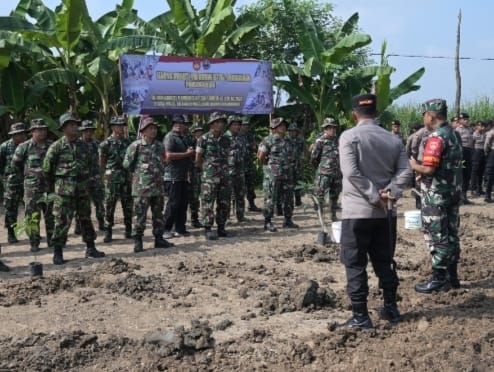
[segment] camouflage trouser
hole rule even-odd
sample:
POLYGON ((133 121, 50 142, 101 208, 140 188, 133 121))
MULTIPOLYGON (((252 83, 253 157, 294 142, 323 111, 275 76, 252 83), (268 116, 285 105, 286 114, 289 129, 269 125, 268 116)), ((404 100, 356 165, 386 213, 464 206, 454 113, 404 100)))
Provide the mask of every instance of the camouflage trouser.
POLYGON ((5 217, 5 227, 10 227, 17 222, 18 213, 18 209, 20 204, 23 199, 24 192, 22 183, 12 183, 7 180, 5 187, 4 201, 5 217))
POLYGON ((41 214, 44 218, 48 246, 51 247, 51 241, 54 229, 54 219, 52 203, 46 203, 39 200, 44 197, 44 194, 36 193, 28 193, 27 191, 24 199, 25 209, 25 216, 31 219, 36 218, 37 220, 37 228, 31 228, 29 236, 30 243, 33 245, 39 245, 40 241, 40 226, 41 214), (33 217, 36 213, 37 217, 33 217))
POLYGON ((92 201, 95 207, 96 216, 98 221, 104 221, 104 208, 103 201, 104 197, 103 190, 103 185, 100 179, 91 179, 89 183, 89 193, 92 201))
POLYGON ((447 269, 448 265, 458 261, 460 253, 460 246, 458 234, 459 222, 459 204, 451 206, 435 206, 427 205, 423 200, 422 207, 422 216, 423 228, 426 245, 429 247, 432 258, 432 269, 447 269))
POLYGON ((300 164, 297 165, 293 167, 293 179, 294 191, 294 195, 296 198, 300 198, 302 190, 301 189, 298 185, 298 184, 301 179, 301 173, 300 164))
POLYGON ((263 185, 264 195, 264 209, 263 214, 265 218, 272 218, 274 213, 274 206, 278 204, 278 199, 282 199, 283 209, 283 214, 285 218, 291 218, 293 213, 293 182, 277 177, 269 177, 264 177, 263 185))
POLYGON ((244 173, 239 175, 231 175, 230 177, 231 183, 230 187, 232 195, 232 208, 235 213, 237 219, 242 220, 245 216, 245 195, 246 191, 244 173))
POLYGON ((200 175, 199 177, 192 176, 191 181, 189 188, 189 205, 191 216, 198 216, 199 212, 200 203, 201 181, 200 175))
POLYGON ((55 199, 53 203, 54 229, 52 239, 52 246, 61 248, 65 246, 67 240, 67 236, 70 223, 76 213, 79 217, 81 229, 82 240, 87 243, 92 242, 96 239, 96 234, 90 216, 91 212, 89 195, 83 195, 77 194, 73 196, 58 195, 55 199))
POLYGON ((247 201, 251 202, 256 198, 255 189, 255 169, 251 159, 246 166, 245 173, 245 182, 247 201))
POLYGON ((105 182, 105 186, 104 209, 105 213, 104 217, 105 221, 105 227, 112 227, 114 224, 114 216, 117 200, 120 199, 124 217, 124 223, 125 227, 130 227, 132 223, 132 204, 133 204, 130 184, 127 182, 120 183, 114 182, 105 182))
POLYGON ((148 208, 151 207, 152 223, 152 232, 154 236, 161 236, 164 232, 164 220, 163 216, 164 202, 164 198, 164 195, 154 196, 149 197, 143 196, 134 196, 134 221, 133 232, 135 236, 143 236, 146 224, 146 217, 148 208))
POLYGON ((214 209, 214 205, 216 201, 216 222, 218 226, 223 225, 226 223, 229 213, 231 192, 229 186, 228 180, 224 179, 217 183, 209 182, 203 180, 201 184, 201 193, 202 223, 204 227, 211 227, 214 223, 215 216, 214 209))
POLYGON ((342 184, 340 176, 326 175, 321 174, 318 172, 316 172, 314 183, 315 186, 313 192, 314 196, 318 199, 321 209, 324 205, 325 197, 329 192, 329 198, 331 202, 331 210, 336 212, 337 206, 337 201, 340 193, 342 189, 342 184))

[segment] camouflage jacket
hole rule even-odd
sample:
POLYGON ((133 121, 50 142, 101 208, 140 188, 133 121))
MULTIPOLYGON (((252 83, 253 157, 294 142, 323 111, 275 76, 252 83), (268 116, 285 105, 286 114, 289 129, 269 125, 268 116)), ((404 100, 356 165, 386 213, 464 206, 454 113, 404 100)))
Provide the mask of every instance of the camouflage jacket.
POLYGON ((317 167, 319 174, 341 177, 341 172, 339 156, 338 140, 336 136, 332 137, 320 136, 322 137, 317 138, 314 144, 311 154, 311 162, 314 167, 317 167))
POLYGON ((225 132, 225 136, 230 139, 230 149, 228 157, 229 176, 244 174, 245 163, 247 155, 246 151, 247 147, 246 145, 244 136, 238 135, 233 135, 229 130, 225 132))
POLYGON ((292 146, 292 150, 294 151, 294 165, 299 169, 301 165, 301 161, 304 155, 305 145, 305 141, 303 137, 298 136, 296 137, 287 137, 287 138, 290 142, 292 146))
POLYGON ((95 140, 96 139, 92 139, 89 141, 83 141, 89 148, 90 152, 90 156, 93 157, 92 162, 91 160, 92 165, 92 169, 90 171, 90 176, 91 180, 96 180, 100 179, 100 175, 99 160, 98 156, 99 150, 99 141, 95 140))
POLYGON ((113 135, 109 137, 99 145, 99 153, 100 159, 105 159, 104 179, 106 182, 117 183, 124 183, 130 180, 130 174, 123 166, 123 162, 127 148, 130 144, 130 140, 127 138, 117 139, 113 135))
POLYGON ((164 152, 164 146, 156 139, 150 144, 143 138, 133 141, 127 149, 123 163, 123 167, 132 173, 132 196, 149 197, 163 195, 164 191, 164 180, 163 182, 164 166, 163 158, 164 152))
POLYGON ((196 150, 197 153, 201 153, 203 157, 202 172, 202 182, 219 183, 227 177, 229 168, 228 164, 228 160, 230 148, 230 140, 227 136, 223 135, 216 137, 210 132, 207 132, 198 140, 196 150))
POLYGON ((264 138, 259 145, 259 151, 264 152, 267 158, 267 163, 263 167, 265 177, 275 177, 285 179, 291 172, 292 165, 290 164, 291 158, 291 146, 286 138, 282 137, 277 134, 271 134, 264 138))
POLYGON ((462 147, 453 129, 449 124, 445 122, 435 129, 427 139, 423 156, 423 160, 422 164, 426 166, 434 166, 437 170, 430 176, 423 176, 421 182, 422 198, 424 205, 441 206, 459 203, 462 183, 462 147))
POLYGON ((47 140, 42 144, 37 144, 34 140, 30 139, 22 143, 17 147, 12 160, 12 165, 15 169, 18 176, 20 177, 24 177, 24 193, 40 193, 49 192, 48 187, 43 170, 43 161, 46 155, 48 149, 54 141, 47 140))
POLYGON ((0 145, 0 173, 5 183, 8 179, 11 184, 22 184, 22 174, 17 174, 16 170, 12 165, 12 159, 14 155, 15 151, 18 146, 14 143, 13 139, 9 139, 0 145))
POLYGON ((86 196, 88 193, 88 182, 91 170, 93 166, 94 157, 90 156, 89 147, 79 138, 70 143, 64 135, 49 147, 43 163, 43 169, 49 188, 53 183, 55 193, 64 196, 86 196))

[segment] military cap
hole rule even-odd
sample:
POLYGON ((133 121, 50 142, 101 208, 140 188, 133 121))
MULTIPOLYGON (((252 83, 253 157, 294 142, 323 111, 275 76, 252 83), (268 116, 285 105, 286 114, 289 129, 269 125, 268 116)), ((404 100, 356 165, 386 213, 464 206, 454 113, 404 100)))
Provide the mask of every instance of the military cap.
POLYGON ((83 121, 82 122, 80 128, 79 126, 79 131, 90 130, 95 130, 96 128, 93 123, 93 121, 89 120, 85 120, 83 121))
POLYGON ((244 116, 242 119, 242 120, 241 124, 244 125, 250 125, 250 121, 248 117, 244 116))
POLYGON ((464 113, 460 113, 458 117, 460 119, 468 119, 470 118, 468 114, 469 113, 462 112, 464 113))
POLYGON ((27 130, 25 124, 21 122, 19 122, 11 125, 10 130, 8 133, 10 135, 18 134, 19 133, 23 133, 27 132, 27 130))
POLYGON ((64 125, 68 122, 72 121, 77 123, 79 126, 80 121, 81 121, 78 116, 77 117, 74 113, 69 112, 62 114, 59 118, 59 129, 62 129, 64 125))
POLYGON ((293 123, 293 121, 288 127, 288 131, 300 131, 296 124, 297 123, 293 123))
POLYGON ((236 115, 230 115, 227 120, 228 124, 229 125, 234 122, 242 123, 242 118, 240 116, 236 115))
POLYGON ((458 117, 457 116, 453 116, 450 121, 453 122, 458 120, 458 117))
POLYGON ((114 116, 112 117, 111 117, 109 125, 110 127, 113 125, 127 125, 127 122, 125 118, 121 116, 114 116))
POLYGON ((396 119, 391 121, 391 125, 401 126, 401 122, 398 120, 396 119))
POLYGON ((48 128, 45 122, 42 118, 35 118, 30 121, 30 130, 37 129, 44 129, 48 128))
POLYGON ((210 116, 207 124, 209 125, 214 122, 220 120, 227 121, 227 116, 224 114, 217 112, 213 112, 210 116))
POLYGON ((286 121, 283 117, 279 117, 277 118, 273 118, 270 123, 270 128, 273 129, 277 127, 283 123, 287 124, 286 123, 286 121))
POLYGON ((329 117, 325 118, 322 125, 321 126, 323 129, 330 126, 335 127, 339 126, 338 125, 337 121, 333 118, 332 117, 329 117))
POLYGON ((196 124, 192 126, 191 126, 190 130, 192 131, 190 132, 203 131, 204 131, 204 129, 202 125, 200 124, 196 124))
POLYGON ((447 111, 447 105, 445 100, 441 99, 432 99, 425 102, 421 105, 422 111, 422 113, 429 112, 436 112, 447 111))
POLYGON ((353 97, 352 100, 352 108, 354 109, 359 108, 363 108, 375 110, 377 106, 377 99, 376 95, 372 94, 361 94, 363 95, 358 95, 353 97))
POLYGON ((175 114, 177 115, 173 115, 172 119, 172 123, 177 123, 184 124, 186 123, 185 119, 183 115, 175 114))
POLYGON ((140 124, 140 129, 138 129, 142 132, 145 129, 151 125, 153 125, 157 126, 159 124, 151 117, 147 117, 143 118, 140 124))

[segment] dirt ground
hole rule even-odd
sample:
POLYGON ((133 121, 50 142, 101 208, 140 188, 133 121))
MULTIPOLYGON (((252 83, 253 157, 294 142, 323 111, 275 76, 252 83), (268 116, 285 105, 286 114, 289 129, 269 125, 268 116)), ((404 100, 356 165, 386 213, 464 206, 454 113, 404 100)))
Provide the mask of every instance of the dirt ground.
MULTIPOLYGON (((1 259, 13 269, 11 273, 0 273, 0 371, 168 371, 258 371, 494 371, 494 247, 493 243, 494 207, 477 198, 474 205, 461 207, 461 235, 462 257, 459 269, 462 289, 431 295, 420 295, 414 292, 414 284, 430 275, 430 264, 420 231, 404 229, 403 211, 412 209, 413 199, 407 196, 401 203, 396 257, 401 281, 399 289, 399 306, 403 314, 403 321, 395 326, 379 320, 375 309, 382 303, 376 279, 369 267, 371 289, 369 305, 376 330, 365 332, 334 330, 334 324, 346 320, 350 315, 343 268, 339 261, 339 245, 317 245, 316 240, 320 227, 315 213, 310 206, 296 209, 294 219, 302 227, 298 230, 281 229, 273 234, 263 233, 261 214, 248 213, 249 222, 240 224, 232 223, 228 227, 237 236, 212 242, 205 242, 202 230, 191 229, 192 236, 172 239, 176 247, 169 249, 153 249, 150 228, 145 233, 145 252, 136 256, 132 251, 133 241, 123 239, 122 224, 116 224, 113 244, 102 243, 103 233, 99 233, 96 246, 107 253, 107 258, 99 260, 85 260, 82 240, 71 233, 65 255, 69 262, 60 268, 51 265, 52 253, 45 246, 34 258, 24 235, 18 245, 3 244, 1 259), (33 261, 43 262, 43 278, 31 278, 27 264, 33 261)), ((6 242, 6 233, 1 231, 0 242, 6 242)), ((276 217, 275 224, 281 227, 281 217, 276 217)))

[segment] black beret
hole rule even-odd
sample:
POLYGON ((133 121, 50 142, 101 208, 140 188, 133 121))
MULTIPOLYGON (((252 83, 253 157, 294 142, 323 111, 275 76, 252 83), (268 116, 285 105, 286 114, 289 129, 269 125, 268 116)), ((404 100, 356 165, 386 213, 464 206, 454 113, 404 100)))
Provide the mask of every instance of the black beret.
POLYGON ((362 95, 358 95, 353 97, 352 100, 352 108, 366 108, 375 110, 377 106, 377 99, 376 95, 372 94, 364 94, 362 95))

